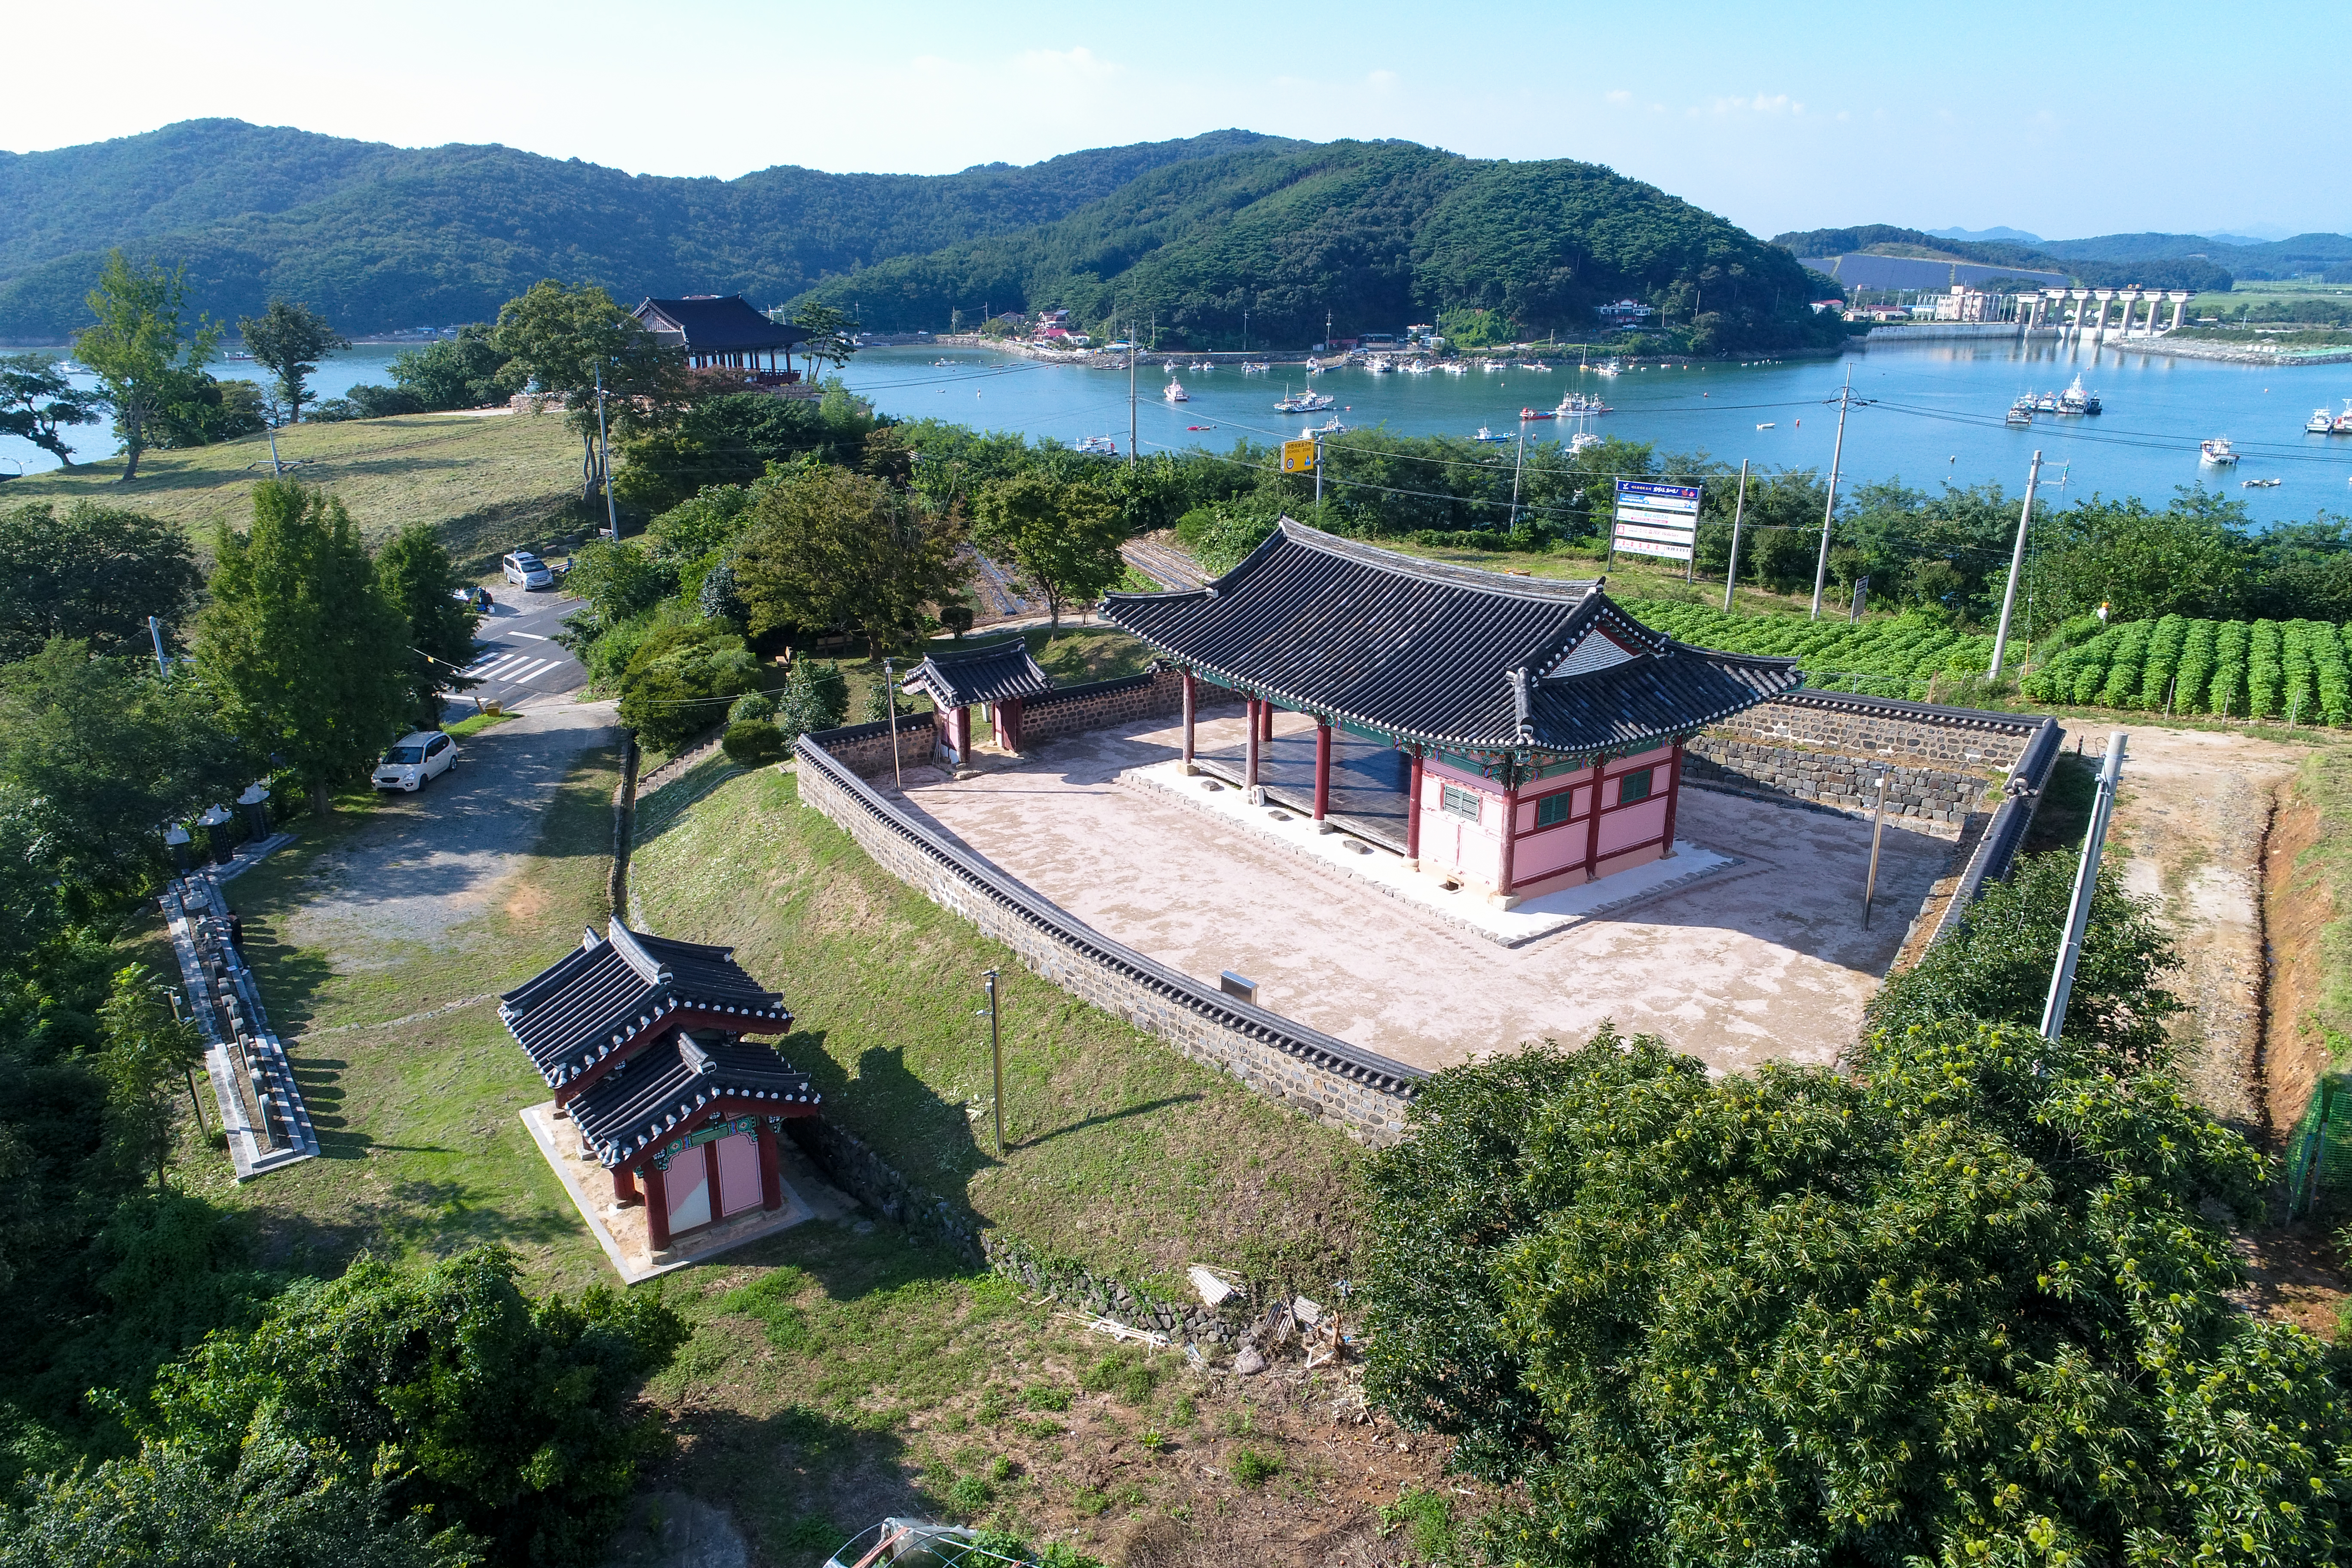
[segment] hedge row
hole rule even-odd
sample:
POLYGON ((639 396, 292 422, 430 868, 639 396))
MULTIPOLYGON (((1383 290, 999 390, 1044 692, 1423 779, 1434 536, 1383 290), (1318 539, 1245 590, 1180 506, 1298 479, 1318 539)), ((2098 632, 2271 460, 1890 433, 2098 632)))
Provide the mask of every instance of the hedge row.
POLYGON ((2288 717, 2298 721, 2342 725, 2352 710, 2352 670, 2342 629, 2316 621, 2214 621, 2171 616, 2113 626, 2026 674, 2020 685, 2028 698, 2058 703, 2232 717, 2288 717))
POLYGON ((1703 605, 1659 600, 1628 600, 1625 606, 1644 624, 1687 643, 1725 651, 1798 658, 1811 689, 1925 700, 1936 682, 1984 676, 1990 664, 1991 636, 1958 633, 1938 618, 1911 613, 1853 625, 1830 616, 1817 621, 1793 615, 1733 616, 1703 605))

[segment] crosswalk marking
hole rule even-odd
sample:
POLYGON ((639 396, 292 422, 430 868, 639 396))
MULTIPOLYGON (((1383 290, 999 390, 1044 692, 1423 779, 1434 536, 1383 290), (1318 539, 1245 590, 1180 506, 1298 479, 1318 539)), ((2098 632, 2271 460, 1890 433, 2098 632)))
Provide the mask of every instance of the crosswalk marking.
POLYGON ((529 680, 561 662, 556 659, 542 658, 534 660, 526 656, 509 656, 491 663, 468 669, 466 673, 478 679, 493 683, 518 683, 529 680))

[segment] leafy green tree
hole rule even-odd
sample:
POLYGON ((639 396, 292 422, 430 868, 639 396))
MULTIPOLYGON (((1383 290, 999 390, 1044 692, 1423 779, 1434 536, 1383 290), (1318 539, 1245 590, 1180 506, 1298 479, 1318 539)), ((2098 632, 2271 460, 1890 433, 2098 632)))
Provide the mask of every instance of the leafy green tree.
POLYGON ((73 466, 72 449, 62 431, 70 426, 99 423, 106 405, 103 398, 92 392, 76 388, 49 354, 37 351, 0 356, 0 434, 16 436, 53 454, 66 468, 73 466))
POLYGON ((2137 499, 2113 502, 2095 496, 2056 515, 2028 568, 2038 610, 2055 619, 2088 613, 2108 603, 2113 623, 2156 618, 2169 614, 2221 620, 2236 616, 2252 583, 2249 571, 2255 557, 2244 506, 2197 487, 2182 486, 2166 509, 2155 511, 2137 499))
POLYGON ((395 386, 426 410, 465 409, 505 403, 522 387, 524 378, 507 368, 509 356, 499 352, 489 324, 478 322, 462 326, 454 337, 396 355, 390 369, 395 386))
POLYGON ((741 638, 721 622, 699 621, 656 631, 640 644, 620 678, 619 718, 646 746, 673 752, 691 739, 724 721, 732 700, 757 688, 760 668, 741 638))
POLYGON ((285 757, 306 785, 314 812, 329 816, 335 786, 362 775, 407 715, 411 700, 406 621, 383 591, 341 499, 284 479, 256 484, 250 533, 240 536, 222 523, 216 536, 213 598, 199 621, 196 649, 203 679, 215 694, 227 724, 249 742, 285 757))
POLYGON ((982 547, 1013 559, 1024 578, 1046 597, 1051 625, 1056 627, 1065 604, 1090 604, 1121 577, 1125 565, 1119 550, 1126 535, 1118 510, 1107 496, 1090 484, 1060 482, 1042 476, 1025 476, 992 486, 978 500, 976 535, 982 547))
POLYGON ((134 481, 139 459, 156 437, 156 426, 173 406, 192 397, 220 338, 220 330, 201 316, 192 331, 183 331, 186 292, 184 266, 167 270, 159 264, 133 265, 118 247, 110 253, 98 284, 86 300, 96 321, 74 335, 74 356, 94 372, 115 415, 115 427, 127 458, 121 483, 134 481))
POLYGON ((380 1483, 379 1510, 389 1519, 428 1517, 479 1538, 496 1563, 592 1562, 619 1521, 640 1462, 661 1440, 655 1424, 631 1415, 628 1404, 644 1378, 666 1365, 690 1331, 657 1293, 591 1287, 577 1300, 526 1298, 514 1283, 518 1263, 505 1248, 479 1246, 422 1270, 404 1270, 362 1256, 338 1280, 293 1286, 250 1335, 217 1335, 158 1379, 154 1438, 198 1457, 218 1476, 234 1475, 241 1451, 274 1427, 329 1456, 351 1483, 380 1483))
POLYGON ((276 374, 277 387, 289 423, 300 421, 302 405, 310 397, 306 381, 327 353, 352 346, 323 317, 305 305, 273 298, 261 316, 239 318, 236 329, 254 362, 276 374))
POLYGON ((584 600, 597 629, 615 627, 651 608, 677 586, 675 565, 629 542, 598 541, 575 552, 565 584, 566 590, 584 600))
POLYGON ((829 363, 838 369, 845 365, 856 351, 854 337, 859 329, 859 323, 839 310, 815 300, 804 300, 792 310, 788 323, 810 332, 799 350, 812 364, 829 363))
POLYGON ((268 426, 261 386, 241 378, 221 379, 205 373, 191 377, 179 399, 159 409, 152 424, 152 446, 169 450, 198 447, 262 432, 268 426))
POLYGON ((820 732, 840 727, 848 709, 847 683, 837 663, 804 656, 793 658, 775 721, 787 738, 795 742, 803 733, 820 732))
POLYGON ((1875 1566, 2189 1562, 2285 1564, 2338 1560, 2352 1493, 2352 1414, 2324 1345, 2299 1329, 2247 1316, 2225 1298, 2240 1272, 2208 1205, 2258 1206, 2263 1160, 2189 1100, 2168 1073, 2134 1070, 2100 1047, 1960 1022, 1874 1037, 1852 1074, 1779 1065, 1712 1082, 1700 1061, 1606 1030, 1576 1051, 1549 1047, 1437 1074, 1415 1099, 1410 1140, 1370 1163, 1367 1392, 1404 1424, 1456 1436, 1455 1465, 1515 1491, 1488 1522, 1491 1556, 1525 1564, 1832 1563, 1875 1566))
POLYGON ((203 581, 184 530, 137 511, 85 501, 74 501, 60 513, 51 502, 30 502, 0 511, 0 663, 26 659, 54 637, 79 639, 100 655, 134 655, 152 648, 145 618, 153 614, 172 629, 194 609, 203 581))
POLYGON ((98 1012, 103 1047, 96 1064, 109 1089, 109 1114, 116 1128, 119 1147, 135 1169, 153 1169, 159 1198, 164 1192, 166 1165, 173 1140, 176 1098, 184 1086, 193 1100, 194 1090, 190 1074, 204 1058, 204 1043, 194 1022, 179 1018, 169 999, 170 990, 143 964, 131 964, 116 973, 110 994, 98 1012))
POLYGON ((739 391, 698 400, 673 421, 635 435, 623 446, 624 465, 615 478, 615 493, 625 504, 661 514, 715 487, 753 485, 778 464, 790 465, 805 458, 847 467, 857 467, 878 424, 869 408, 852 398, 782 399, 764 393, 739 391))
MULTIPOLYGON (((1872 1026, 1898 1033, 1944 1019, 1967 1018, 2032 1030, 2039 1027, 2067 919, 2078 862, 2069 852, 2053 851, 2020 858, 2007 880, 1990 884, 1955 933, 1930 949, 1916 965, 1888 981, 1868 1006, 1872 1026)), ((2064 1037, 2095 1043, 2120 1061, 2154 1066, 2167 1059, 2167 1021, 2182 1005, 2158 980, 2178 963, 2178 951, 2155 913, 2154 901, 2126 893, 2112 858, 2101 867, 2063 1030, 2064 1037)))
POLYGON ((941 513, 874 479, 833 468, 812 468, 790 474, 759 494, 735 562, 736 584, 755 634, 785 627, 812 633, 861 631, 877 653, 884 642, 916 637, 926 627, 928 607, 954 599, 969 578, 971 569, 959 553, 965 530, 955 512, 941 513))
POLYGON ((386 545, 374 564, 383 594, 404 616, 408 627, 405 653, 412 708, 421 730, 439 727, 441 694, 468 689, 480 682, 461 673, 473 660, 476 613, 455 595, 461 580, 432 524, 418 522, 408 525, 386 545))
POLYGON ((490 341, 506 357, 504 374, 525 378, 541 390, 565 397, 572 427, 583 443, 583 499, 593 499, 610 463, 599 447, 597 391, 600 382, 606 399, 606 423, 613 435, 625 439, 656 417, 672 410, 685 395, 684 350, 661 343, 599 286, 567 289, 554 279, 544 279, 502 307, 490 341))

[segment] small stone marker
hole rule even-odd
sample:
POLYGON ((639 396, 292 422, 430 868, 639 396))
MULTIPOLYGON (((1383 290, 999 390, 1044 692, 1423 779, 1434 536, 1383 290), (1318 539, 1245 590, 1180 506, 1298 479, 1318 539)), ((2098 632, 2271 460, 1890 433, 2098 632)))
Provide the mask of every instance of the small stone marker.
POLYGON ((1256 982, 1226 969, 1220 973, 1220 988, 1223 993, 1254 1004, 1257 1001, 1258 986, 1256 982))

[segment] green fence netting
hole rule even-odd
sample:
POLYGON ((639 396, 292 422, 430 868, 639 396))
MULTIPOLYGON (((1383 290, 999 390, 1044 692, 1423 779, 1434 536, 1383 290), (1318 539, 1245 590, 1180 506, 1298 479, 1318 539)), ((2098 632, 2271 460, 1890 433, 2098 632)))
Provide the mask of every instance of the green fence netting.
POLYGON ((2290 1136, 2287 1148, 2288 1207, 2291 1217, 2309 1210, 2323 1193, 2342 1193, 2352 1188, 2352 1075, 2330 1074, 2323 1077, 2315 1089, 2304 1117, 2290 1136))

